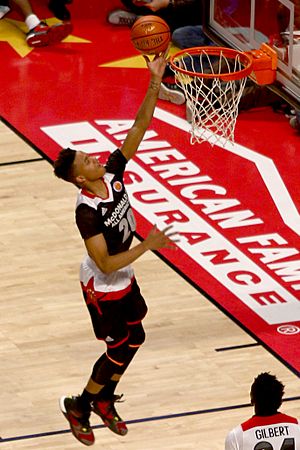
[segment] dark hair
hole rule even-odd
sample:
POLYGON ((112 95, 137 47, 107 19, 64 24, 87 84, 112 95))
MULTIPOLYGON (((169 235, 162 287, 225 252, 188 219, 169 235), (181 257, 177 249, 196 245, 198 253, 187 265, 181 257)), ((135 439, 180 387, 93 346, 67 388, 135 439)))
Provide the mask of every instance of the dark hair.
POLYGON ((74 184, 73 165, 76 153, 76 151, 69 148, 66 148, 61 150, 57 158, 54 162, 54 172, 57 177, 62 179, 66 181, 73 182, 74 184))
POLYGON ((282 403, 282 398, 284 394, 284 386, 275 376, 265 372, 260 374, 255 378, 253 383, 251 387, 251 396, 252 404, 254 405, 256 414, 262 416, 266 416, 276 414, 277 410, 278 410, 282 403))

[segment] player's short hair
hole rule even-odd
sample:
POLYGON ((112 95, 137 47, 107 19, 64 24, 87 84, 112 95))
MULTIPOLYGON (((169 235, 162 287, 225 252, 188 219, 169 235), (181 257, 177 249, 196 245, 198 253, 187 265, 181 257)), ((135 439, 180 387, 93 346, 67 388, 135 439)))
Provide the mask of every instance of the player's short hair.
POLYGON ((73 164, 75 159, 76 153, 76 151, 69 148, 66 148, 61 150, 57 158, 54 162, 54 172, 57 177, 70 182, 74 183, 74 174, 73 169, 74 171, 73 164))
POLYGON ((251 397, 252 403, 255 407, 255 411, 257 415, 266 416, 276 414, 277 410, 278 410, 282 403, 282 398, 284 394, 284 385, 273 375, 269 373, 265 372, 260 374, 255 378, 253 383, 251 387, 251 397))

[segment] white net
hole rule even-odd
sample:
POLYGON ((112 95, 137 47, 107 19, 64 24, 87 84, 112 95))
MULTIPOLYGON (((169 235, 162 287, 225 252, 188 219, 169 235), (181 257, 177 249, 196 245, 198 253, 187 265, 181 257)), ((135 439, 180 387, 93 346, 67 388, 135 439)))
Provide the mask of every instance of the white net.
POLYGON ((182 89, 186 97, 187 119, 191 124, 191 144, 207 141, 212 145, 219 143, 234 142, 234 133, 238 111, 238 105, 244 89, 247 77, 245 77, 235 80, 225 80, 223 76, 242 70, 244 67, 240 59, 240 55, 236 54, 233 59, 225 56, 220 48, 219 54, 210 55, 207 51, 198 49, 198 54, 190 54, 188 51, 179 55, 178 58, 174 57, 172 67, 177 85, 182 89), (196 75, 192 76, 177 70, 179 68, 196 75), (200 74, 208 74, 210 77, 204 77, 200 74))

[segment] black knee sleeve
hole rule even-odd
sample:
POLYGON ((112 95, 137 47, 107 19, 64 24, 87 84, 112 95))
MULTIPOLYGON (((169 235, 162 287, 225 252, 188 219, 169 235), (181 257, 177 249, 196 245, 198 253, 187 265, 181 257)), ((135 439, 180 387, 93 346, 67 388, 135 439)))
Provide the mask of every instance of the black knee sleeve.
POLYGON ((128 326, 129 330, 129 334, 128 345, 131 346, 140 346, 144 343, 145 339, 145 332, 142 324, 141 322, 136 324, 128 326))
POLYGON ((128 348, 129 342, 127 338, 126 340, 121 342, 120 344, 116 344, 112 346, 107 345, 107 351, 106 353, 109 359, 113 361, 117 365, 121 366, 127 361, 128 355, 128 348))

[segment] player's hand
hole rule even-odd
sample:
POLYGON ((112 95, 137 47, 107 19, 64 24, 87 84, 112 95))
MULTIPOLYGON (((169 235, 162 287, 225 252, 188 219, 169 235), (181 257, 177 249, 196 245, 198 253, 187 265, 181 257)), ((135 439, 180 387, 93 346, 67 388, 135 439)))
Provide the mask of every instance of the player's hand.
POLYGON ((168 54, 170 46, 171 45, 169 45, 166 50, 158 55, 155 55, 154 59, 150 60, 150 59, 147 55, 143 55, 143 56, 150 71, 152 77, 159 78, 160 81, 163 77, 168 60, 168 54))
POLYGON ((144 245, 146 245, 147 249, 152 250, 157 250, 160 248, 169 248, 174 249, 176 248, 175 243, 179 241, 179 239, 175 239, 174 236, 179 233, 175 231, 170 232, 173 227, 172 225, 168 226, 162 230, 158 230, 156 224, 151 230, 147 237, 144 241, 144 245))

